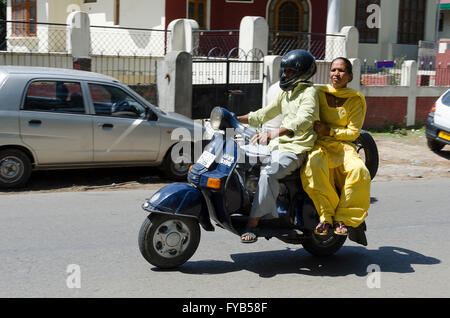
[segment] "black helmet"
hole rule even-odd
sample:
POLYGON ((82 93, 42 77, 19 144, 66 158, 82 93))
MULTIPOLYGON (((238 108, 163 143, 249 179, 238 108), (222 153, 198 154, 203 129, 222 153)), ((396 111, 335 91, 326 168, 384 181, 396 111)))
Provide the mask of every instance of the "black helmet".
POLYGON ((308 52, 304 50, 300 49, 296 49, 289 52, 284 55, 281 61, 280 76, 280 88, 285 91, 293 89, 297 83, 302 81, 306 81, 313 76, 316 72, 316 67, 315 58, 308 52), (283 72, 287 68, 295 70, 295 74, 292 78, 288 79, 282 76, 283 72))

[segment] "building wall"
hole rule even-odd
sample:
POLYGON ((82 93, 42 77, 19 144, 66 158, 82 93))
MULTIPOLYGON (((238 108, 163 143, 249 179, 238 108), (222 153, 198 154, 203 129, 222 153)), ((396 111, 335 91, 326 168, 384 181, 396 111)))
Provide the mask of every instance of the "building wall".
MULTIPOLYGON (((377 60, 389 60, 403 56, 407 59, 417 59, 418 51, 418 45, 413 45, 397 44, 397 32, 398 26, 399 4, 400 0, 380 0, 381 9, 380 13, 381 25, 378 36, 378 43, 372 44, 361 43, 359 46, 359 53, 358 55, 360 59, 377 60)), ((424 36, 424 41, 435 41, 436 25, 436 10, 437 8, 435 0, 428 0, 426 3, 424 36)), ((355 25, 355 16, 356 0, 346 0, 341 2, 340 19, 340 28, 349 25, 355 25)))
MULTIPOLYGON (((271 1, 278 1, 276 0, 256 0, 252 3, 231 3, 224 0, 208 0, 209 10, 208 29, 213 30, 235 30, 239 29, 240 23, 243 17, 248 16, 261 16, 268 20, 267 14, 267 8, 271 1)), ((326 29, 327 0, 309 0, 311 7, 310 15, 312 13, 311 24, 311 32, 318 33, 325 33, 326 29)), ((188 0, 166 0, 166 26, 173 20, 187 17, 187 6, 188 0)))
POLYGON ((446 39, 450 38, 450 11, 444 10, 446 11, 441 11, 443 14, 443 31, 439 32, 439 38, 442 39, 446 39))
MULTIPOLYGON (((165 24, 165 1, 163 0, 140 1, 132 0, 120 0, 120 27, 142 28, 163 29, 165 24)), ((88 13, 91 21, 91 25, 106 26, 114 26, 115 20, 115 0, 97 0, 97 3, 87 3, 81 5, 82 10, 88 13)))

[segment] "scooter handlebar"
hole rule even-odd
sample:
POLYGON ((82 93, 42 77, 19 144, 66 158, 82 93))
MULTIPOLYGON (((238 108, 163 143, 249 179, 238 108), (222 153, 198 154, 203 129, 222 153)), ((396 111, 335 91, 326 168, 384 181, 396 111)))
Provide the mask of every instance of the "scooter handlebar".
POLYGON ((253 136, 257 133, 255 129, 248 127, 247 127, 239 121, 234 113, 227 110, 228 109, 222 108, 223 115, 225 120, 227 120, 231 127, 235 129, 237 132, 250 139, 253 136))

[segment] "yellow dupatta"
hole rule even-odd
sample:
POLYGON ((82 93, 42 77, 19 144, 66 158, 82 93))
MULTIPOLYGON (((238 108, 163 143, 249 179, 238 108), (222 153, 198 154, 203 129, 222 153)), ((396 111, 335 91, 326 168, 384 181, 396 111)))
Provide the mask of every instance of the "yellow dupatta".
POLYGON ((356 154, 355 150, 356 148, 353 142, 358 136, 363 125, 367 107, 364 96, 359 92, 350 88, 335 89, 330 85, 317 87, 319 98, 320 117, 323 122, 333 130, 332 136, 322 136, 317 139, 317 144, 327 150, 330 168, 335 168, 343 163, 345 155, 356 154), (333 107, 329 106, 325 94, 331 94, 338 98, 347 99, 341 107, 333 107))

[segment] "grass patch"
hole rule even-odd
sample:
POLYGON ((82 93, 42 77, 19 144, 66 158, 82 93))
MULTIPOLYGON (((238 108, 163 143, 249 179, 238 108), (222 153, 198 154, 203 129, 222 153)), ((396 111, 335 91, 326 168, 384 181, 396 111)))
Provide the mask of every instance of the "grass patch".
POLYGON ((424 124, 419 126, 412 126, 405 128, 406 127, 401 128, 397 127, 389 127, 381 129, 368 129, 365 131, 368 131, 372 136, 387 137, 407 138, 410 137, 425 137, 425 128, 424 124))

